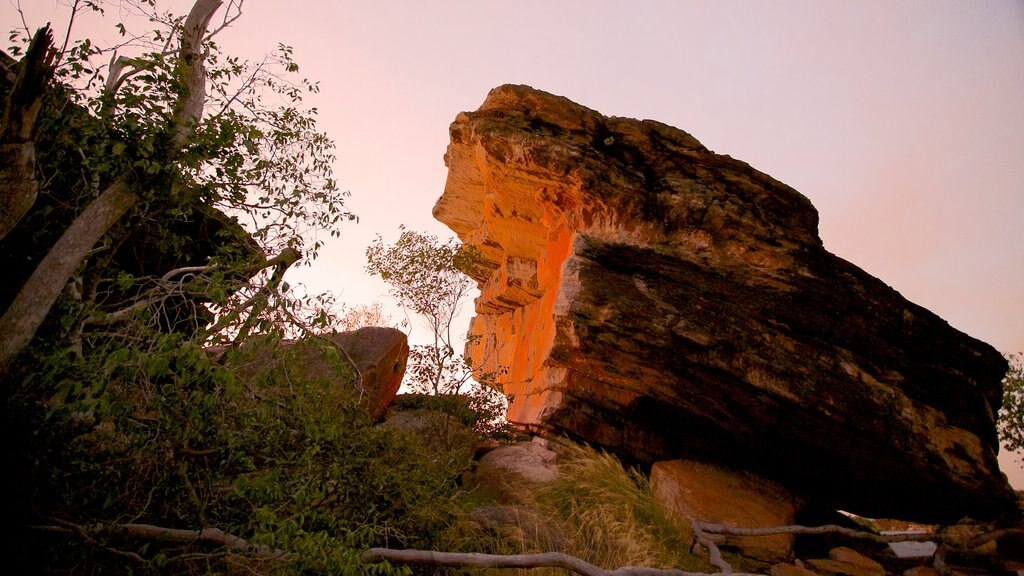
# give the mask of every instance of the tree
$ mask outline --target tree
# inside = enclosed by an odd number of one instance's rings
[[[32,176],[29,206],[0,233],[0,294],[2,362],[10,368],[0,389],[4,435],[10,442],[4,468],[10,482],[7,544],[19,552],[10,558],[15,573],[111,572],[336,574],[361,572],[357,548],[394,542],[431,544],[417,527],[422,515],[438,516],[452,496],[456,480],[398,431],[375,426],[353,392],[336,382],[350,375],[337,352],[311,336],[300,341],[333,362],[335,379],[311,377],[292,347],[276,345],[284,338],[334,326],[320,299],[294,299],[284,275],[299,259],[313,260],[320,245],[316,232],[337,234],[336,226],[350,217],[332,175],[332,145],[302,101],[317,85],[295,79],[298,69],[287,46],[260,62],[247,63],[222,53],[214,37],[241,15],[242,1],[197,0],[186,18],[157,12],[153,0],[123,0],[121,8],[146,16],[158,29],[140,36],[119,25],[125,44],[105,50],[84,39],[51,53],[48,33],[33,34],[36,48],[10,50],[22,60],[0,56],[0,94],[15,120],[1,143],[35,164],[0,163],[1,176]],[[99,2],[75,0],[70,11],[97,9]],[[270,358],[271,366],[250,375],[242,369]],[[229,344],[223,354],[211,354],[210,344]],[[48,74],[27,74],[42,65]]]
[[[163,26],[146,35],[131,35],[123,24],[118,25],[124,44],[103,49],[84,39],[54,57],[47,32],[38,33],[22,61],[5,72],[16,79],[6,96],[8,110],[29,109],[40,115],[6,113],[3,136],[18,135],[21,147],[45,148],[49,157],[38,168],[47,187],[38,191],[40,198],[18,222],[21,229],[31,229],[52,218],[53,205],[68,206],[67,223],[44,254],[21,259],[34,262],[34,270],[20,281],[0,320],[0,372],[7,370],[43,324],[70,282],[81,287],[78,319],[65,320],[76,328],[78,339],[93,328],[152,313],[153,307],[174,295],[209,304],[220,319],[209,330],[194,330],[203,339],[231,333],[242,336],[274,326],[268,314],[281,321],[295,314],[284,297],[283,272],[302,257],[314,258],[320,246],[315,230],[337,234],[336,224],[353,216],[344,209],[344,196],[332,178],[333,142],[316,129],[316,110],[302,108],[303,95],[318,91],[310,81],[289,79],[299,71],[287,46],[255,64],[221,54],[214,36],[240,17],[244,1],[230,2],[218,26],[210,28],[222,0],[196,0],[186,18],[156,11],[154,0],[125,1],[124,6]],[[245,220],[251,238],[238,236],[198,262],[188,262],[187,240],[169,230],[171,223],[192,222],[209,217],[214,210]],[[180,253],[175,266],[137,278],[114,262],[116,249],[131,241],[144,223],[168,234],[163,250]],[[81,9],[101,10],[98,2],[74,2],[70,22]],[[16,105],[31,99],[35,95],[33,106]],[[54,65],[49,75],[37,69]],[[225,224],[220,232],[227,234],[233,227]]]
[[[465,394],[470,397],[470,407],[481,416],[475,424],[477,431],[489,435],[505,433],[505,425],[502,418],[507,401],[499,389],[496,379],[499,374],[480,372],[464,354],[456,352],[453,325],[475,284],[462,270],[472,267],[477,262],[477,255],[470,248],[459,245],[455,239],[443,241],[433,235],[409,230],[401,225],[399,239],[393,245],[385,245],[380,235],[367,249],[367,271],[380,277],[391,287],[391,292],[402,308],[420,317],[429,331],[429,343],[411,346],[406,376],[414,392],[437,395],[454,395]]]
[[[344,309],[338,318],[337,325],[338,329],[344,331],[350,331],[365,327],[375,326],[380,327],[399,327],[389,313],[385,311],[380,301],[375,301],[371,304],[358,305]]]
[[[431,344],[411,346],[409,366],[407,372],[412,382],[411,387],[418,392],[437,394],[458,394],[473,376],[461,354],[457,354],[453,345],[452,325],[473,288],[473,281],[458,269],[473,257],[469,252],[463,252],[453,238],[443,243],[435,236],[406,229],[403,225],[396,244],[386,246],[379,235],[367,249],[367,272],[378,276],[391,286],[391,291],[401,307],[419,316],[428,329]]]
[[[1019,450],[1024,448],[1024,353],[1011,354],[1006,355],[1010,365],[1007,373],[1003,380],[1003,401],[999,419],[999,433],[1005,449],[1010,450]]]

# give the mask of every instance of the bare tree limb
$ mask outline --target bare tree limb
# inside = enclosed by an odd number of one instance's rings
[[[201,297],[207,294],[203,289],[184,290],[183,285],[194,278],[194,274],[206,272],[216,269],[215,265],[181,267],[168,271],[156,282],[156,286],[139,295],[130,305],[112,312],[97,311],[83,320],[81,327],[112,324],[128,319],[134,314],[164,300],[174,292]],[[239,316],[241,312],[257,303],[259,299],[264,297],[282,281],[284,271],[300,258],[298,251],[292,248],[288,248],[274,258],[232,270],[239,276],[251,277],[261,270],[274,267],[275,271],[270,281],[256,294],[237,307],[213,327],[206,331],[208,335],[215,333]],[[200,276],[201,281],[209,281]],[[180,276],[184,276],[178,280],[173,280]]]
[[[708,550],[709,556],[709,563],[720,570],[724,574],[732,574],[732,566],[722,557],[721,552],[716,543],[709,538],[702,523],[695,521],[691,523],[694,532],[695,544],[701,544]]]
[[[175,131],[172,141],[176,147],[182,146],[193,133],[201,118],[206,96],[206,72],[204,62],[204,56],[201,51],[202,41],[214,13],[222,4],[221,0],[197,0],[185,21],[182,35],[179,59],[175,73],[180,85],[180,92],[172,113],[172,125]]]
[[[108,75],[105,83],[104,90],[108,95],[114,95],[126,79],[144,70],[135,64],[136,59],[119,56],[115,50],[112,55],[108,68]],[[127,72],[123,71],[130,65],[133,69]]]
[[[288,247],[275,257],[251,268],[253,274],[262,269],[276,267],[270,280],[248,299],[220,318],[214,325],[207,328],[205,332],[205,337],[212,336],[239,318],[243,311],[254,308],[235,340],[235,346],[247,333],[251,324],[264,306],[270,292],[277,288],[283,279],[283,275],[287,269],[301,258],[301,254],[294,248]]]
[[[131,190],[126,176],[122,176],[112,184],[79,215],[37,266],[33,273],[23,286],[0,320],[0,374],[8,369],[16,356],[33,337],[62,291],[67,281],[89,251],[137,200],[138,196]]]
[[[184,274],[192,274],[210,271],[216,267],[211,265],[209,266],[198,266],[182,267],[171,270],[163,275],[160,280],[162,283],[166,283],[176,276]]]
[[[95,537],[120,537],[178,545],[198,545],[222,547],[262,557],[279,558],[285,555],[284,551],[274,550],[264,545],[251,544],[242,538],[217,528],[209,527],[196,530],[168,528],[154,525],[137,523],[114,525],[97,524],[90,526],[83,526],[67,523],[67,525],[56,526],[50,525],[32,526],[33,530],[59,533],[78,536],[91,543],[95,543]],[[133,553],[124,553],[143,561],[139,556]]]
[[[118,178],[80,214],[38,265],[0,320],[0,373],[7,372],[14,359],[33,337],[52,307],[66,283],[91,249],[138,200],[138,196],[132,188],[128,174],[123,174]],[[178,96],[171,119],[172,141],[175,147],[181,147],[193,133],[201,118],[205,99],[205,78],[204,55],[200,52],[202,40],[213,14],[221,4],[221,0],[196,0],[185,22],[175,76],[180,83]]]
[[[711,576],[706,573],[697,573],[678,570],[628,566],[612,570],[606,570],[574,556],[557,552],[515,555],[498,555],[471,553],[440,552],[427,550],[371,548],[362,554],[361,560],[368,563],[386,561],[407,564],[419,564],[450,567],[523,568],[553,567],[566,569],[584,576]],[[757,576],[759,575],[738,573],[733,576]]]
[[[853,538],[869,540],[880,543],[886,543],[910,541],[921,541],[942,540],[941,534],[929,533],[879,534],[847,528],[836,525],[826,525],[815,527],[809,527],[797,525],[763,528],[737,528],[721,524],[698,522],[693,522],[694,528],[704,533],[733,535],[738,536],[763,536],[785,534],[816,534],[837,533]]]
[[[108,546],[98,541],[86,530],[80,526],[68,523],[66,526],[32,526],[31,528],[36,531],[54,533],[74,536],[86,543],[97,548],[103,549],[112,554],[129,559],[137,564],[146,564],[146,560],[136,553],[125,551]]]
[[[228,8],[225,11],[223,20],[220,25],[211,31],[204,37],[204,41],[210,40],[224,29],[228,27],[242,16],[242,8],[244,4],[244,0],[230,0]],[[233,6],[235,10],[234,14],[232,14],[231,9]]]

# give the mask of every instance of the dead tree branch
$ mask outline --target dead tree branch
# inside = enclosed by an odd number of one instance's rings
[[[371,548],[362,554],[361,560],[368,563],[384,561],[406,564],[416,564],[449,567],[518,568],[535,568],[548,567],[563,568],[584,576],[712,576],[706,573],[697,573],[678,570],[628,566],[612,570],[606,570],[574,556],[557,552],[515,555],[499,555],[472,553],[439,552],[427,550]],[[759,576],[751,574],[724,572],[717,574],[729,573],[735,576]]]
[[[240,330],[236,342],[241,341],[251,328],[250,324],[255,321],[255,318],[266,304],[269,294],[279,286],[287,269],[301,258],[299,251],[289,246],[277,256],[260,264],[252,270],[253,274],[262,269],[273,267],[275,268],[270,280],[248,299],[223,316],[212,326],[207,329],[205,333],[206,338],[222,330],[237,319],[246,310],[252,308],[253,310],[246,322]]]
[[[65,284],[92,248],[139,199],[128,174],[124,174],[87,206],[40,262],[0,320],[0,373],[7,372],[15,358],[33,337],[59,296]],[[175,74],[180,83],[180,92],[174,106],[170,127],[173,133],[172,143],[179,148],[191,137],[202,116],[205,99],[205,75],[204,56],[201,52],[201,43],[213,14],[221,6],[221,0],[196,0],[185,22]]]
[[[704,533],[740,536],[763,536],[785,534],[816,534],[837,533],[853,538],[869,540],[880,543],[886,543],[912,541],[935,541],[943,539],[940,534],[928,533],[892,534],[886,535],[856,530],[835,525],[826,525],[815,527],[809,527],[797,525],[763,528],[737,528],[721,524],[694,522],[694,528]]]
[[[233,551],[265,558],[282,558],[286,552],[272,549],[264,545],[251,544],[241,537],[225,532],[218,528],[209,527],[196,530],[168,528],[154,525],[137,523],[113,525],[98,524],[90,526],[84,526],[63,522],[62,525],[42,525],[32,526],[32,530],[75,536],[90,544],[98,545],[96,538],[104,538],[117,537],[154,542],[171,545],[195,545],[226,548]],[[125,555],[144,562],[138,554],[121,552]]]
[[[707,531],[704,524],[695,521],[691,523],[694,533],[695,544],[699,544],[703,546],[708,550],[709,556],[709,563],[720,570],[724,574],[732,574],[732,566],[722,557],[719,547],[707,535]]]
[[[0,213],[0,239],[4,238],[33,206],[38,195],[39,183],[36,178],[35,141],[36,126],[46,86],[52,76],[55,56],[51,29],[47,26],[38,30],[32,39],[24,57],[16,68],[17,74],[4,104],[2,120],[0,120],[0,195],[4,208]]]

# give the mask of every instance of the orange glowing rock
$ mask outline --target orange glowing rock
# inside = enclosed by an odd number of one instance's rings
[[[642,462],[685,458],[723,462],[781,483],[795,495],[867,516],[930,520],[997,515],[1013,496],[997,465],[994,414],[998,411],[1005,360],[990,346],[961,333],[858,268],[825,251],[817,232],[818,216],[810,201],[793,189],[735,159],[709,151],[689,134],[657,122],[608,117],[563,98],[523,86],[503,86],[492,90],[478,111],[459,114],[450,129],[447,183],[433,213],[480,253],[482,262],[469,272],[480,286],[467,354],[482,371],[509,370],[500,383],[512,397],[508,420],[535,430],[570,434]]]

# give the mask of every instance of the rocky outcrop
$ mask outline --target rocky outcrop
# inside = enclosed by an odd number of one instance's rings
[[[472,274],[480,286],[467,354],[486,370],[509,369],[501,383],[514,398],[507,416],[515,423],[592,441],[643,463],[685,457],[730,465],[775,480],[800,497],[868,516],[936,521],[996,515],[1005,509],[1011,492],[997,465],[994,418],[1001,401],[1000,381],[1007,364],[993,348],[962,333],[855,266],[825,251],[817,233],[818,213],[804,195],[739,161],[710,151],[687,133],[657,122],[608,117],[564,99],[521,85],[494,88],[478,111],[458,115],[450,130],[447,185],[433,213],[480,253]]]
[[[831,550],[829,559],[810,559],[805,562],[813,571],[821,576],[886,576],[886,570],[881,564],[849,548],[841,547]]]

